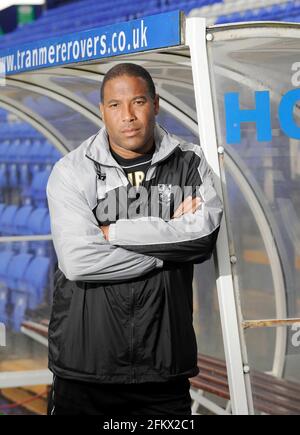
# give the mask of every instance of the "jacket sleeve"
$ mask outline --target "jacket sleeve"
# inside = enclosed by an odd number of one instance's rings
[[[111,245],[105,238],[92,211],[89,206],[84,195],[76,185],[76,179],[71,180],[68,174],[58,161],[54,167],[50,175],[46,189],[50,215],[51,229],[54,247],[58,258],[58,266],[68,279],[72,281],[80,280],[85,281],[125,281],[145,274],[156,268],[162,266],[163,262],[158,259]]]
[[[166,221],[158,217],[149,216],[136,219],[125,219],[119,220],[114,224],[110,225],[109,240],[112,244],[120,246],[133,251],[150,255],[163,260],[174,262],[187,262],[200,263],[210,258],[216,243],[223,211],[222,203],[215,190],[211,172],[200,145],[190,144],[182,150],[193,151],[186,177],[185,186],[192,186],[193,196],[200,196],[203,204],[193,213],[187,213],[180,217]]]

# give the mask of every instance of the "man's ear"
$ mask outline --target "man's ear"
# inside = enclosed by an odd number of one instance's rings
[[[155,114],[156,116],[159,112],[159,96],[157,93],[155,96],[154,103],[154,108]]]

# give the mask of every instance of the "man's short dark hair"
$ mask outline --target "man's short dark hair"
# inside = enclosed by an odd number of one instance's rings
[[[148,92],[153,100],[155,98],[156,92],[155,86],[153,80],[151,76],[147,70],[141,66],[133,63],[121,63],[113,67],[106,73],[102,82],[101,91],[101,102],[103,102],[104,96],[104,91],[105,85],[108,81],[118,77],[126,75],[133,77],[140,77],[145,80],[148,88]]]

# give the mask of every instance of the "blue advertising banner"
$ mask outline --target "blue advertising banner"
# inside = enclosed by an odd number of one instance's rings
[[[42,68],[58,66],[115,56],[175,46],[182,44],[181,25],[182,14],[178,11],[150,16],[130,21],[74,33],[17,46],[0,52],[0,63],[4,64],[7,76],[27,71],[36,70]]]

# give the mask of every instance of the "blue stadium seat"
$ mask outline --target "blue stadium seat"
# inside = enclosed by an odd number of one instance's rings
[[[3,212],[7,205],[8,204],[2,203],[0,203],[0,223],[1,221],[1,216]],[[1,229],[0,227],[0,231],[1,233]]]
[[[29,165],[25,163],[22,163],[19,168],[19,182],[20,186],[27,187],[30,185],[30,176]]]
[[[47,165],[52,164],[52,158],[53,146],[47,141],[45,141],[43,147],[42,155],[43,157],[42,164],[43,162],[43,169],[45,169]]]
[[[1,108],[0,109],[0,120],[1,122],[5,122],[7,118],[7,114],[6,110],[5,110]]]
[[[28,229],[28,222],[30,218],[30,216],[34,209],[32,205],[27,205],[20,207],[16,214],[14,222],[15,229],[14,233],[17,235],[26,235],[30,234],[29,230]]]
[[[19,332],[21,328],[21,325],[24,320],[25,312],[27,308],[28,300],[28,296],[24,293],[21,292],[16,294],[13,312],[12,317],[12,327],[15,332]]]
[[[18,174],[17,164],[15,163],[10,163],[12,164],[8,165],[8,186],[11,188],[17,188],[19,183]]]
[[[12,319],[14,329],[18,330],[17,323],[15,317],[15,313],[19,313],[19,317],[20,319],[20,307],[22,306],[21,301],[19,297],[18,288],[20,281],[24,274],[33,255],[23,254],[18,255],[13,255],[10,260],[6,270],[6,275],[3,279],[6,285],[10,292],[9,297],[10,295],[9,302],[14,305],[13,316],[13,321]],[[24,313],[26,306],[21,310]],[[5,298],[8,299],[8,293]]]
[[[7,285],[7,272],[8,266],[13,256],[14,255],[12,251],[4,251],[0,252],[0,321],[1,321],[6,323],[7,319],[6,314],[6,308],[7,304],[9,301],[9,291]]]
[[[39,157],[42,150],[42,142],[39,140],[34,140],[34,141],[31,147],[29,156],[30,158],[30,165],[29,165],[31,176],[33,177],[35,173],[40,171],[40,166],[41,162],[40,161],[40,157]]]
[[[52,241],[46,241],[40,241],[39,247],[36,243],[36,252],[46,256],[51,257],[53,256],[53,246]],[[43,221],[41,230],[41,234],[47,235],[51,235],[50,214],[48,213]]]
[[[52,163],[56,163],[62,156],[61,152],[57,149],[53,147],[53,149],[51,155],[51,159]]]
[[[18,206],[14,205],[8,205],[4,210],[0,218],[0,230],[1,234],[6,235],[11,235],[13,234],[14,226],[14,221],[18,208]]]
[[[0,145],[0,188],[6,188],[8,184],[7,175],[7,166],[6,162],[7,156],[7,152],[10,145],[8,140],[1,142]]]
[[[50,264],[50,258],[42,256],[36,256],[32,261],[29,266],[25,273],[24,277],[20,283],[20,289],[28,295],[28,308],[35,309],[38,305],[42,303],[44,298],[44,290],[47,285],[48,281]]]
[[[7,284],[11,292],[11,302],[14,306],[12,320],[13,329],[18,331],[23,320],[25,311],[28,306],[28,295],[22,291],[22,280],[33,258],[32,254],[21,254],[13,256],[13,257],[8,267],[7,272]]]
[[[0,188],[3,189],[7,187],[7,176],[6,165],[2,163],[1,165],[0,163]]]
[[[50,258],[40,256],[35,258],[31,255],[27,254],[19,254],[21,255],[14,256],[8,270],[10,290],[11,290],[11,302],[14,306],[12,316],[12,326],[15,331],[19,331],[25,315],[26,309],[34,309],[43,302],[44,295],[43,291],[47,285],[50,265]],[[3,314],[5,317],[5,306]],[[13,273],[14,269],[18,270]]]
[[[7,323],[7,317],[6,313],[7,301],[8,290],[7,288],[2,286],[0,282],[0,321],[4,323]]]
[[[41,207],[43,208],[38,208],[33,211],[30,216],[30,218],[28,221],[28,231],[30,231],[30,234],[34,234],[41,235],[43,230],[44,222],[47,217],[48,213],[49,213],[47,208],[45,207]]]
[[[29,159],[31,148],[31,141],[28,139],[24,141],[20,147],[19,152],[18,158],[19,168],[19,185],[22,186],[28,186],[30,183],[30,174],[29,167],[30,159]]]
[[[11,290],[18,290],[19,288],[19,283],[21,279],[22,279],[29,264],[33,257],[33,255],[31,254],[18,254],[13,256],[9,264],[7,269],[6,284]]]
[[[7,276],[7,270],[9,263],[11,260],[14,254],[13,251],[7,250],[0,252],[0,280],[1,284],[5,284],[6,286],[7,280],[6,282]]]
[[[39,172],[36,172],[32,181],[31,188],[31,195],[33,199],[34,203],[36,207],[42,207],[47,205],[46,194],[46,188],[48,180],[50,173],[50,169]]]
[[[42,230],[41,228],[42,234],[51,234],[50,218],[50,214],[48,213],[45,218],[42,224]]]

